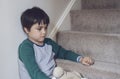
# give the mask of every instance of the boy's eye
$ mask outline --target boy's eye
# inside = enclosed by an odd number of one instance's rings
[[[43,28],[38,28],[36,29],[40,31],[42,29]]]
[[[46,25],[45,30],[47,30],[47,26]]]

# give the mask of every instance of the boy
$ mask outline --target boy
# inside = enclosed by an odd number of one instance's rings
[[[26,39],[20,44],[19,49],[19,64],[20,78],[23,79],[51,79],[53,75],[52,74],[53,71],[56,66],[55,59],[59,58],[61,59],[65,59],[73,61],[80,62],[85,65],[92,65],[93,63],[92,59],[88,57],[83,57],[71,51],[66,50],[60,46],[52,40],[48,38],[46,38],[47,28],[49,24],[49,18],[47,14],[41,9],[37,7],[32,7],[34,8],[28,9],[25,11],[23,13],[21,17],[21,21],[24,32],[27,34],[28,38]]]

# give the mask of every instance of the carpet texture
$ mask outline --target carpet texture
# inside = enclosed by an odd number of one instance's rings
[[[62,60],[58,59],[57,62],[58,66],[60,66],[67,70],[74,70],[83,74],[83,76],[87,77],[89,79],[120,79],[120,0],[81,0],[82,10],[78,11],[79,10],[73,10],[70,12],[71,20],[71,30],[67,31],[59,31],[56,36],[56,40],[58,43],[59,44],[66,49],[69,50],[73,51],[84,56],[89,56],[95,59],[95,64],[91,66],[85,66],[80,63],[72,62],[68,60]]]

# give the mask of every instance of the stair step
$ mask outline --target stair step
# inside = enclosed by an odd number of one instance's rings
[[[81,0],[82,8],[85,9],[110,9],[115,8],[113,9],[120,8],[119,4],[120,6],[120,0]]]
[[[120,70],[120,66],[106,63],[101,62],[97,61],[95,63],[93,66],[85,66],[79,63],[72,62],[68,60],[59,60],[61,59],[57,60],[57,65],[67,70],[76,71],[82,73],[83,76],[89,79],[119,79],[120,77],[120,72],[119,68]],[[114,69],[116,70],[111,70]],[[115,71],[119,71],[117,72]]]
[[[59,44],[63,47],[69,50],[75,51],[77,53],[82,55],[89,56],[93,58],[98,61],[100,61],[116,64],[120,65],[120,52],[119,54],[120,50],[120,35],[118,34],[112,34],[96,33],[83,32],[67,31],[60,31],[62,32],[58,32],[57,36],[57,40],[58,44]]]
[[[114,9],[93,9],[91,10],[85,10],[77,11],[79,10],[74,10],[70,12],[71,18],[71,26],[72,24],[71,30],[77,31],[88,32],[92,32],[107,33],[120,33],[120,10]]]

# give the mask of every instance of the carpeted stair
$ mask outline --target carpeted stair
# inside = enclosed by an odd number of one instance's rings
[[[82,9],[115,9],[120,8],[120,1],[118,0],[81,0]]]
[[[71,19],[72,17],[71,21],[72,25],[71,30],[85,32],[98,32],[102,33],[100,32],[105,33],[120,33],[120,10],[116,9],[93,9],[91,10],[87,10],[75,11],[71,11]]]
[[[95,64],[92,66],[85,66],[79,63],[72,62],[68,60],[57,60],[58,66],[60,66],[68,70],[74,70],[80,72],[86,77],[89,79],[120,79],[120,11],[118,7],[119,0],[82,0],[82,10],[78,11],[72,11],[70,12],[71,18],[71,30],[69,31],[62,31],[58,32],[57,37],[57,42],[63,47],[69,50],[71,50],[77,53],[85,56],[89,56],[95,59]]]

